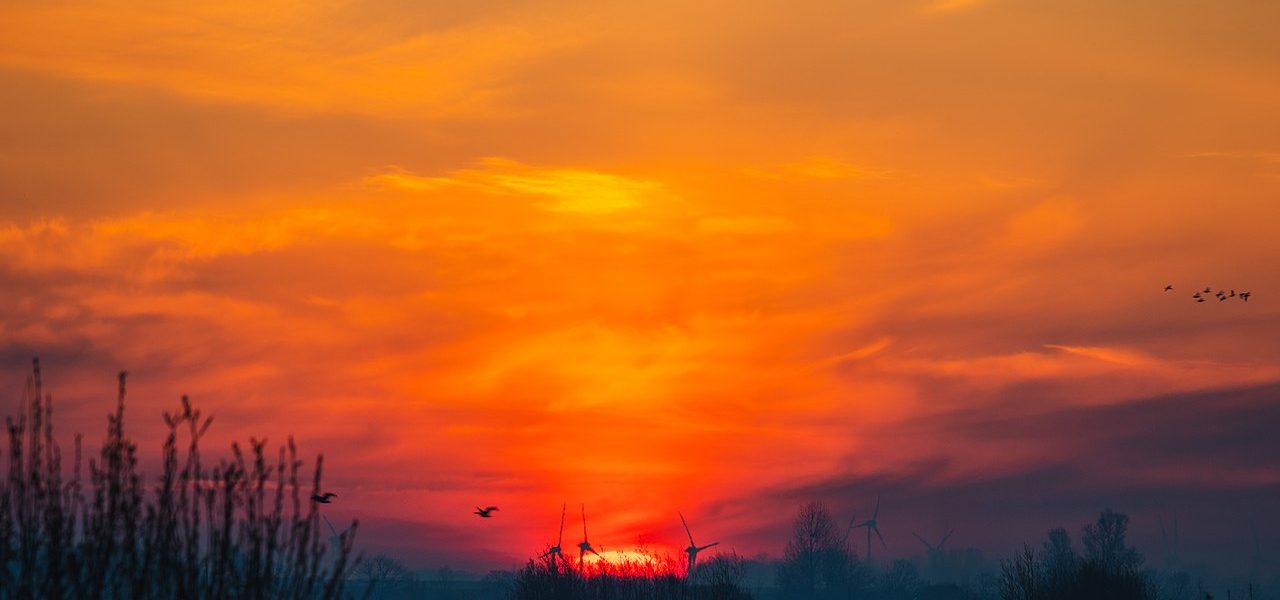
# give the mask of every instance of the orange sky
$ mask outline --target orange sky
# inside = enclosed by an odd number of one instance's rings
[[[1191,507],[1199,494],[1280,490],[1280,469],[1255,459],[1270,438],[1244,427],[1276,394],[1217,402],[1216,391],[1280,382],[1280,114],[1280,4],[1231,0],[1213,3],[980,0],[759,2],[281,2],[17,2],[0,4],[0,335],[4,385],[18,398],[29,356],[44,356],[66,430],[99,431],[117,368],[132,371],[134,432],[154,440],[160,411],[184,392],[218,416],[216,440],[295,433],[304,449],[326,452],[337,516],[369,522],[368,544],[431,564],[510,565],[552,538],[561,502],[586,503],[597,545],[679,547],[678,509],[701,536],[747,552],[780,552],[788,518],[802,499],[821,496],[844,514],[884,493],[891,555],[917,551],[906,531],[993,520],[984,484],[1009,505],[1011,544],[1064,518],[1074,523],[1110,503],[1140,514],[1177,490]],[[1202,460],[1173,453],[1187,441],[1164,429],[1168,445],[1137,452],[1156,426],[1031,430],[1069,415],[1114,415],[1193,391],[1188,420],[1219,424]],[[1079,472],[1080,505],[1037,511],[1035,475]],[[1255,291],[1251,302],[1194,304],[1188,295],[1206,285]],[[481,522],[467,514],[476,503],[501,505],[501,519]],[[1096,462],[1088,450],[1106,442],[1126,458]],[[966,508],[945,501],[955,489],[975,493]],[[994,545],[971,527],[968,543]]]

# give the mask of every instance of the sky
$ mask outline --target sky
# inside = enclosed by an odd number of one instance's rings
[[[1132,515],[1134,538],[1151,557],[1161,552],[1157,518],[1180,519],[1185,554],[1212,563],[1280,552],[1280,517],[1270,512],[1280,491],[1280,269],[1280,38],[1274,35],[1280,4],[1257,2],[951,0],[686,2],[533,1],[201,2],[13,0],[0,5],[0,386],[16,411],[32,356],[41,356],[62,431],[99,435],[113,400],[115,372],[130,371],[130,430],[146,449],[160,447],[161,414],[185,394],[218,418],[208,439],[216,447],[254,436],[324,454],[334,520],[360,519],[365,552],[388,552],[415,566],[509,568],[553,541],[562,503],[585,508],[595,546],[680,552],[682,510],[698,538],[749,554],[781,554],[793,515],[805,500],[824,500],[840,521],[883,500],[880,522],[891,558],[921,552],[910,531],[1001,555],[1059,525],[1077,528],[1108,506]],[[1190,294],[1203,288],[1254,292],[1251,300],[1196,303]],[[474,505],[499,505],[495,520],[473,517]]]

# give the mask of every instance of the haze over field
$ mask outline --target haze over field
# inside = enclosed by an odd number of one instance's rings
[[[909,532],[957,529],[951,544],[1003,553],[1055,525],[1078,526],[1108,506],[1129,513],[1138,546],[1158,550],[1157,514],[1180,518],[1184,555],[1224,566],[1280,553],[1280,435],[1280,77],[1280,4],[989,0],[742,2],[253,2],[17,2],[0,3],[0,380],[16,408],[31,355],[41,355],[64,431],[101,432],[116,370],[130,370],[132,430],[148,449],[159,445],[155,418],[184,392],[217,418],[209,448],[250,436],[297,437],[304,452],[324,451],[332,518],[361,518],[361,545],[422,565],[506,568],[552,541],[562,502],[587,505],[597,546],[683,548],[678,510],[701,536],[745,553],[779,554],[797,505],[812,498],[865,514],[880,494],[889,557],[920,552]],[[1196,303],[1190,295],[1205,288],[1254,292],[1250,301]],[[493,520],[471,516],[474,505],[502,507]]]

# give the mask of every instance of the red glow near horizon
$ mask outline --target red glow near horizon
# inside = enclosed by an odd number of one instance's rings
[[[992,524],[958,532],[954,542],[996,551],[1113,503],[1152,513],[1220,493],[1252,508],[1280,487],[1280,466],[1256,462],[1277,441],[1250,428],[1280,374],[1280,97],[1280,3],[1232,0],[1210,3],[916,0],[609,3],[569,0],[541,3],[359,1],[338,2],[0,2],[0,393],[19,394],[30,356],[43,356],[61,433],[100,434],[117,370],[131,371],[129,425],[147,462],[162,443],[158,416],[184,394],[217,419],[205,442],[218,455],[234,440],[296,436],[301,454],[325,454],[325,487],[340,495],[325,511],[336,527],[359,518],[361,545],[415,565],[511,568],[554,539],[567,498],[566,554],[583,534],[574,507],[586,504],[593,543],[611,549],[651,544],[683,561],[682,511],[696,540],[751,555],[781,553],[798,505],[820,498],[840,521],[883,498],[887,558],[921,552],[910,533],[966,521]],[[1196,303],[1190,293],[1207,285],[1255,293],[1250,300]],[[1059,483],[1084,507],[1050,501]],[[475,504],[501,506],[492,520],[472,516]],[[1194,453],[1178,435],[1202,434]]]

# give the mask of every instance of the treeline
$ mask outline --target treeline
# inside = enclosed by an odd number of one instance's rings
[[[1000,593],[1002,600],[1153,600],[1159,597],[1154,580],[1142,568],[1143,558],[1135,549],[1127,544],[1128,516],[1107,509],[1098,517],[1097,521],[1084,527],[1083,534],[1084,554],[1075,552],[1069,533],[1063,528],[1052,529],[1038,551],[1027,545],[1018,556],[1001,564]]]
[[[851,539],[852,528],[839,525],[822,502],[809,502],[801,507],[792,524],[792,530],[781,561],[758,561],[725,553],[699,566],[689,577],[677,576],[679,568],[661,567],[648,572],[607,568],[584,577],[575,568],[558,568],[545,560],[531,562],[515,576],[512,597],[519,599],[563,598],[572,599],[726,599],[753,598],[784,600],[1032,600],[1202,600],[1213,597],[1185,586],[1163,592],[1155,573],[1143,569],[1143,557],[1127,541],[1129,517],[1108,509],[1082,530],[1083,551],[1078,552],[1066,528],[1055,528],[1037,549],[1028,545],[1016,556],[998,564],[987,563],[975,549],[945,551],[940,545],[930,547],[921,559],[873,564],[858,557],[859,540]],[[766,585],[758,585],[762,573],[770,578]]]
[[[107,434],[97,454],[84,461],[81,436],[76,435],[70,469],[64,469],[64,452],[54,433],[53,397],[45,392],[38,360],[26,386],[23,415],[7,417],[8,449],[7,472],[0,482],[0,600],[33,598],[120,599],[288,598],[302,600],[343,598],[354,561],[351,554],[355,527],[332,543],[324,537],[316,504],[308,498],[320,490],[323,460],[318,456],[310,473],[305,473],[292,438],[270,460],[264,440],[251,440],[247,448],[232,444],[232,456],[208,465],[201,459],[200,440],[212,423],[184,397],[179,411],[162,415],[169,431],[161,449],[162,471],[155,481],[146,480],[138,470],[138,448],[125,432],[126,374],[120,373],[115,411],[107,417]]]
[[[984,598],[983,590],[991,587],[990,583],[976,580],[966,581],[968,575],[956,569],[957,557],[966,557],[965,553],[947,553],[938,548],[930,551],[923,566],[929,572],[955,574],[954,580],[939,584],[928,581],[915,562],[895,559],[879,570],[858,557],[855,540],[851,538],[852,528],[839,526],[825,505],[820,502],[810,502],[802,506],[793,522],[791,536],[785,548],[782,561],[777,565],[774,597],[787,600],[811,599],[820,600],[912,600],[927,598],[963,600]],[[958,585],[955,581],[966,582],[967,586]]]

